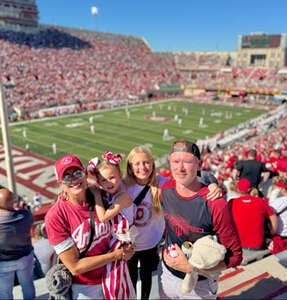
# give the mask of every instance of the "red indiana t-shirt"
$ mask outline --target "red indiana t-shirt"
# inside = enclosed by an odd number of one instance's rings
[[[231,200],[232,210],[233,217],[237,228],[242,247],[249,248],[259,248],[262,246],[264,239],[264,222],[265,218],[274,214],[273,210],[267,203],[264,199],[257,197],[253,197],[249,195],[245,195]]]
[[[71,237],[79,252],[81,252],[85,250],[88,244],[90,236],[90,219],[88,207],[88,203],[84,206],[75,205],[68,201],[60,198],[53,207],[48,212],[45,218],[46,229],[48,234],[49,243],[54,246],[65,241]],[[92,244],[84,256],[94,256],[108,253],[109,248],[110,232],[110,228],[109,223],[100,223],[95,210],[94,212],[95,220],[95,232]],[[101,284],[102,278],[106,267],[105,266],[82,274],[76,275],[73,278],[73,283],[92,285]]]

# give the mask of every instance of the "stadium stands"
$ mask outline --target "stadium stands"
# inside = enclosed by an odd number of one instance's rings
[[[230,65],[231,60],[228,54],[224,55],[213,53],[208,54],[198,53],[181,53],[153,52],[149,46],[143,38],[84,30],[43,25],[39,25],[39,29],[34,32],[23,32],[0,29],[0,61],[5,92],[10,108],[15,107],[29,111],[43,107],[79,103],[87,103],[115,99],[125,99],[130,95],[144,94],[163,85],[179,84],[201,88],[208,90],[218,90],[231,89],[261,91],[266,95],[266,91],[281,91],[287,88],[287,77],[283,70],[260,68],[236,68]]]
[[[152,52],[143,39],[134,37],[87,31],[83,30],[46,27],[42,26],[36,33],[28,33],[9,31],[0,31],[0,61],[2,68],[2,77],[6,92],[6,96],[10,107],[17,106],[26,110],[31,110],[45,106],[50,106],[60,104],[69,104],[79,102],[83,103],[102,100],[127,98],[129,94],[139,94],[150,89],[154,89],[154,85],[171,84],[177,80],[176,71],[171,60],[161,55],[156,55]]]

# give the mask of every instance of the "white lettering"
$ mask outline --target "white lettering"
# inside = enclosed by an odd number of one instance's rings
[[[76,244],[78,249],[83,250],[81,249],[85,249],[88,244],[90,236],[90,224],[88,227],[87,222],[91,223],[90,222],[90,218],[89,220],[85,221],[78,226],[74,231],[72,234],[72,237]],[[99,224],[95,224],[95,232],[93,242],[91,245],[90,249],[91,249],[98,244],[104,239],[108,237],[109,237],[110,233],[109,223],[101,223]]]

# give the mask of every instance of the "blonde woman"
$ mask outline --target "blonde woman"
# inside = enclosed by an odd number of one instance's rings
[[[135,254],[128,262],[131,277],[135,290],[138,276],[138,262],[140,262],[141,294],[141,299],[148,299],[151,291],[152,276],[152,272],[157,269],[159,258],[157,251],[157,246],[163,235],[165,226],[160,197],[160,191],[161,187],[167,179],[156,174],[155,162],[149,150],[139,145],[131,150],[127,158],[127,169],[125,181],[128,193],[134,201],[147,184],[150,187],[140,203],[135,206],[135,219],[134,224],[137,226],[138,232],[135,243]],[[213,199],[218,197],[221,193],[216,184],[212,185],[210,195]]]

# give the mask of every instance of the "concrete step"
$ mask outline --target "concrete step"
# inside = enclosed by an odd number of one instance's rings
[[[275,255],[271,255],[260,260],[248,264],[244,266],[240,266],[236,268],[231,268],[224,271],[220,277],[219,282],[218,299],[254,299],[269,300],[273,299],[280,300],[287,299],[287,250]],[[36,299],[48,299],[49,295],[46,287],[45,278],[35,281],[36,295]],[[152,287],[150,299],[159,299],[158,288],[157,272],[153,272]],[[13,291],[14,299],[23,299],[21,288],[20,286],[16,286]],[[139,280],[137,286],[137,299],[140,299],[141,283]]]
[[[286,252],[281,254],[281,259],[274,255],[269,256],[258,261],[239,267],[235,270],[226,270],[220,277],[225,279],[219,281],[218,299],[230,298],[235,299],[272,299],[269,297],[279,296],[287,291],[285,291],[287,280],[287,269],[282,263],[287,257],[287,250]]]

